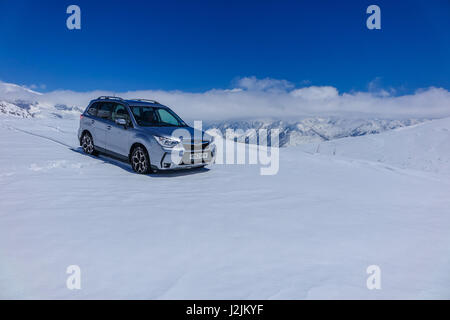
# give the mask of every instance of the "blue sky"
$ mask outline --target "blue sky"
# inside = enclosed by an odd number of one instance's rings
[[[96,1],[41,1],[1,0],[0,8],[0,80],[25,85],[45,85],[40,91],[67,89],[82,91],[97,89],[119,91],[149,89],[176,90],[199,92],[215,88],[231,88],[237,78],[249,76],[264,78],[285,79],[300,87],[306,85],[328,85],[336,87],[340,92],[365,91],[373,84],[385,88],[394,88],[401,94],[432,86],[450,89],[450,0],[409,1],[263,1]],[[66,7],[71,4],[80,5],[82,13],[82,30],[71,31],[66,28]],[[381,7],[382,30],[368,30],[366,26],[366,7],[374,3]]]

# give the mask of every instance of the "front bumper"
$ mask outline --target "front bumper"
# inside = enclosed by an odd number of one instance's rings
[[[214,163],[216,155],[216,148],[213,144],[202,150],[187,150],[182,147],[171,149],[164,149],[164,153],[158,166],[159,171],[160,170],[186,169],[200,167]],[[197,154],[198,159],[192,160],[190,155]]]

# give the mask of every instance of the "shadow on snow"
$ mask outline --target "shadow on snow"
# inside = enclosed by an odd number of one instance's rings
[[[204,168],[181,169],[175,170],[159,171],[156,173],[152,173],[146,175],[148,176],[156,178],[170,178],[190,175],[204,173],[210,171],[210,168]],[[84,153],[81,147],[76,148],[69,148],[74,152],[78,153],[84,156],[94,159],[104,161],[102,162],[114,165],[128,172],[134,174],[138,174],[133,171],[130,164],[124,162],[104,155],[95,156]]]

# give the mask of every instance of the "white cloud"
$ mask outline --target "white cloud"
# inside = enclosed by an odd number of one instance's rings
[[[250,91],[262,91],[275,92],[288,90],[293,88],[295,86],[287,80],[281,80],[269,78],[259,79],[253,76],[251,77],[246,77],[237,79],[236,82],[237,87]]]
[[[34,100],[47,105],[62,104],[84,108],[90,100],[102,95],[116,95],[125,98],[140,98],[155,99],[171,107],[182,117],[188,120],[200,119],[205,120],[260,119],[268,118],[275,119],[292,120],[308,116],[334,116],[367,118],[371,117],[386,118],[437,118],[450,116],[450,92],[442,88],[430,88],[419,90],[413,94],[400,96],[378,94],[379,92],[363,92],[339,93],[336,88],[329,86],[310,86],[302,88],[295,88],[289,81],[266,78],[261,80],[254,77],[240,79],[236,81],[236,89],[216,89],[200,93],[194,93],[179,91],[143,90],[145,91],[116,92],[100,91],[78,92],[63,90],[49,92],[40,95],[28,89],[14,85],[0,82],[0,99],[12,100],[17,99]]]
[[[333,87],[329,86],[320,86],[322,87],[314,86],[309,86],[311,87],[307,87],[293,90],[291,93],[294,97],[300,97],[307,100],[326,100],[334,98],[336,98],[339,94],[337,89]]]
[[[377,77],[368,83],[368,92],[372,93],[373,95],[385,97],[395,95],[396,91],[394,88],[389,88],[387,89],[383,88],[382,83],[382,79],[381,77]]]

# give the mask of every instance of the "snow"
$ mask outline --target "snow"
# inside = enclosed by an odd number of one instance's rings
[[[450,232],[450,182],[449,159],[450,119],[437,120],[376,135],[347,138],[299,147],[280,148],[280,173],[272,176],[260,176],[258,165],[215,165],[208,169],[145,176],[134,174],[128,165],[103,157],[96,158],[84,155],[77,144],[78,117],[67,112],[64,117],[20,118],[0,114],[0,298],[87,299],[107,298],[170,299],[279,299],[351,298],[370,299],[450,298]],[[368,265],[378,265],[381,269],[381,290],[368,290],[366,285]],[[66,269],[70,264],[81,267],[81,290],[68,290]]]
[[[376,134],[368,136],[338,139],[322,143],[302,145],[301,148],[307,152],[356,158],[363,160],[372,161],[405,169],[412,169],[434,173],[437,175],[445,175],[450,176],[450,149],[448,144],[450,136],[450,118],[446,118],[427,122],[419,126],[415,125],[408,127],[399,128],[380,134]]]
[[[0,96],[3,97],[8,97],[9,94],[15,98],[19,96],[24,99],[24,96],[30,97],[34,97],[42,95],[42,93],[37,92],[27,88],[26,87],[11,83],[0,82]]]
[[[387,119],[371,118],[367,119],[326,117],[320,117],[308,118],[309,117],[288,121],[275,120],[233,121],[225,121],[213,123],[207,123],[205,128],[209,130],[218,130],[225,138],[227,129],[234,129],[234,136],[238,142],[257,143],[258,131],[262,129],[271,130],[278,130],[280,137],[278,146],[282,147],[289,146],[294,146],[311,143],[316,143],[346,137],[360,136],[379,133],[398,128],[414,125],[425,121],[428,119],[414,119],[410,118],[402,119]]]

